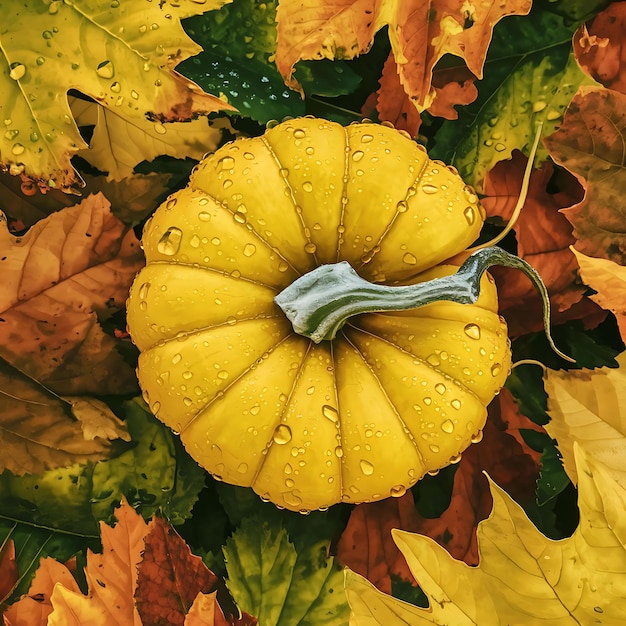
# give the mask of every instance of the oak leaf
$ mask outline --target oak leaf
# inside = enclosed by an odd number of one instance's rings
[[[584,200],[562,211],[569,221],[573,224],[577,250],[589,256],[608,259],[622,265],[626,263],[626,223],[622,209],[623,199],[626,192],[626,170],[623,165],[625,156],[626,132],[626,95],[608,89],[593,87],[581,87],[569,105],[562,124],[557,131],[544,140],[554,160],[568,169],[585,185],[586,191]]]
[[[301,88],[293,76],[294,65],[301,59],[349,59],[368,51],[378,30],[386,26],[400,81],[406,93],[419,112],[430,106],[435,95],[432,85],[432,73],[437,61],[447,54],[461,57],[472,74],[478,78],[482,78],[482,70],[494,25],[504,16],[516,14],[526,15],[531,9],[530,0],[513,0],[497,3],[472,4],[461,0],[432,0],[428,2],[417,0],[395,3],[388,0],[342,0],[336,3],[325,0],[281,0],[277,14],[277,35],[276,64],[287,85],[296,89]]]
[[[604,465],[607,471],[617,483],[626,489],[626,352],[616,357],[619,368],[601,368],[594,370],[577,370],[563,371],[547,370],[544,376],[546,391],[548,395],[548,411],[552,419],[545,427],[549,434],[557,440],[558,448],[562,455],[564,468],[573,483],[577,484],[580,478],[574,459],[574,448],[577,443],[584,447],[585,451]]]
[[[9,62],[3,70],[0,103],[3,119],[9,122],[0,140],[0,151],[3,163],[16,173],[23,172],[44,187],[69,188],[77,178],[70,162],[71,156],[86,146],[73,119],[67,98],[58,96],[74,88],[103,106],[115,109],[116,113],[130,123],[147,117],[160,122],[186,120],[197,114],[231,108],[217,97],[208,94],[172,69],[180,61],[201,50],[182,30],[180,18],[219,8],[226,0],[214,0],[200,4],[189,1],[178,3],[142,1],[111,3],[104,8],[84,2],[65,2],[51,0],[40,7],[12,0],[4,3],[5,15],[0,43]],[[72,44],[80,41],[89,41],[89,46]]]
[[[110,441],[93,431],[86,434],[81,423],[71,411],[71,405],[0,360],[0,440],[3,453],[0,457],[0,470],[8,470],[16,475],[37,474],[51,468],[63,467],[79,462],[97,461],[109,455]],[[125,432],[119,425],[115,433],[126,438]]]
[[[502,624],[553,624],[557,626],[599,623],[620,624],[626,609],[626,525],[623,514],[626,503],[626,491],[616,483],[602,464],[575,445],[576,462],[578,466],[580,522],[572,537],[557,541],[546,538],[531,523],[517,504],[495,483],[490,483],[494,504],[490,517],[478,526],[479,566],[470,568],[456,560],[429,538],[401,531],[394,531],[394,538],[430,603],[430,608],[422,609],[383,594],[356,573],[346,570],[346,589],[351,608],[351,626],[444,624],[494,626]]]
[[[0,247],[4,251],[0,263],[3,274],[3,289],[0,295],[0,356],[16,367],[60,394],[111,393],[125,393],[137,388],[134,373],[116,350],[115,340],[103,332],[98,320],[123,307],[130,283],[144,261],[135,234],[110,213],[108,201],[100,193],[38,222],[20,238],[9,234],[5,221],[0,221]]]
[[[50,598],[57,582],[67,589],[76,593],[80,593],[79,587],[69,569],[63,564],[51,557],[46,557],[41,559],[30,586],[28,594],[10,606],[5,613],[6,626],[47,626],[49,616],[53,609]]]
[[[573,49],[580,66],[593,78],[607,88],[626,93],[626,49],[623,42],[624,32],[626,28],[626,4],[622,2],[614,2],[595,16],[590,24],[582,24],[573,37]]]
[[[167,624],[172,626],[183,625],[187,614],[198,594],[211,592],[215,590],[218,579],[204,564],[201,558],[191,554],[189,547],[176,531],[161,518],[155,516],[149,524],[142,560],[139,565],[137,583],[134,596],[138,612],[144,624]]]
[[[626,267],[605,259],[597,259],[583,254],[572,248],[579,264],[581,276],[584,282],[598,293],[590,296],[592,300],[615,315],[623,342],[626,342]]]
[[[141,621],[133,600],[133,596],[137,585],[137,564],[141,561],[145,537],[149,529],[142,517],[124,502],[116,511],[117,523],[113,528],[101,522],[102,555],[88,551],[85,572],[89,592],[87,596],[62,584],[57,584],[51,596],[52,611],[48,620],[48,626],[80,626],[86,624],[100,625],[119,624],[141,626]]]

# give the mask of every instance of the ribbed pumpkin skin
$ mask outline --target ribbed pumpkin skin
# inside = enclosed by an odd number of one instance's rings
[[[511,366],[506,326],[497,313],[497,293],[489,275],[483,276],[480,300],[473,306],[440,301],[413,311],[363,315],[350,319],[334,340],[317,345],[296,333],[272,298],[301,275],[321,264],[346,260],[365,278],[374,282],[409,284],[454,272],[457,268],[437,264],[467,248],[477,237],[484,217],[475,195],[451,168],[431,160],[415,143],[394,129],[367,123],[344,127],[324,120],[305,118],[284,122],[257,138],[236,140],[199,163],[187,187],[164,202],[144,229],[143,243],[147,264],[135,279],[128,303],[128,326],[140,353],[138,376],[146,399],[155,415],[179,434],[190,455],[216,477],[236,485],[251,486],[262,497],[290,510],[313,510],[341,502],[371,501],[403,493],[425,474],[452,463],[484,426],[487,405],[502,386]]]

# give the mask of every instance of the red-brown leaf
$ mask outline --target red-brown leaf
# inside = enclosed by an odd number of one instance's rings
[[[0,547],[0,606],[10,595],[18,580],[18,573],[17,564],[15,560],[15,548],[13,540],[10,539]]]
[[[154,518],[149,524],[149,532],[146,538],[143,559],[138,568],[138,581],[135,596],[136,605],[144,624],[156,625],[161,624],[170,626],[183,625],[187,614],[199,593],[209,593],[214,590],[218,579],[204,564],[201,558],[193,555],[187,545],[177,532],[161,518]]]

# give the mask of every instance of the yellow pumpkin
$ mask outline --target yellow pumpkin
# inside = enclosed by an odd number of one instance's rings
[[[344,127],[325,120],[306,118],[283,122],[256,138],[236,140],[204,159],[196,168],[187,187],[167,199],[146,225],[142,239],[147,263],[135,280],[128,303],[128,328],[140,352],[138,375],[144,396],[154,414],[179,434],[190,455],[214,476],[229,483],[251,487],[262,497],[290,510],[322,509],[340,501],[356,503],[401,495],[421,477],[458,460],[471,441],[479,438],[486,418],[486,406],[503,385],[510,368],[510,348],[504,321],[497,314],[497,292],[488,273],[480,281],[480,296],[474,305],[439,300],[409,311],[366,312],[349,318],[324,338],[311,339],[298,333],[274,297],[317,267],[344,261],[362,277],[377,285],[414,285],[454,273],[459,268],[440,263],[467,248],[479,235],[484,215],[476,196],[452,168],[431,159],[414,141],[392,128],[368,122]]]

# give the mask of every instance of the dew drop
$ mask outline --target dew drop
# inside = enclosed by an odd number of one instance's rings
[[[148,294],[151,284],[150,282],[144,282],[140,287],[138,293],[138,295],[141,300],[145,300]]]
[[[458,399],[453,399],[451,402],[451,406],[456,410],[460,410],[462,406],[462,404],[460,400]]]
[[[288,270],[289,266],[286,262],[282,261],[281,261],[278,266],[278,271],[282,273]]]
[[[166,134],[167,130],[165,126],[161,123],[160,122],[156,122],[155,124],[154,122],[154,129],[156,133],[162,135]]]
[[[23,145],[19,143],[15,143],[12,147],[11,151],[14,155],[18,156],[24,153],[25,149]]]
[[[159,401],[155,401],[151,406],[150,409],[152,413],[156,415],[160,409],[161,407],[161,405]]]
[[[417,264],[417,258],[412,254],[408,252],[403,255],[403,260],[406,264],[413,265]]]
[[[248,470],[248,464],[244,462],[241,462],[237,468],[237,471],[242,474],[245,474]]]
[[[250,408],[250,414],[254,416],[258,415],[258,414],[260,411],[260,405],[256,404]]]
[[[201,240],[199,236],[194,234],[191,238],[189,242],[189,245],[193,248],[198,248],[201,242]]]
[[[306,136],[306,132],[302,129],[295,129],[293,134],[296,139],[301,139],[305,137]]]
[[[423,403],[427,406],[429,406],[432,404],[432,400],[430,397],[426,397],[423,399]]]
[[[475,443],[474,444],[481,442],[483,438],[483,432],[481,431],[479,431],[471,437],[471,443]]]
[[[446,388],[445,384],[441,383],[437,383],[434,388],[435,388],[435,391],[441,395],[442,395],[446,392]]]
[[[408,206],[407,202],[403,201],[400,201],[396,206],[396,210],[400,213],[404,213],[408,210]]]
[[[364,134],[363,136],[362,134],[361,141],[363,143],[369,143],[375,138],[370,134]]]
[[[193,377],[193,373],[191,371],[187,370],[182,373],[182,378],[186,380],[188,380],[192,378]]]
[[[427,194],[431,195],[439,192],[439,188],[433,185],[429,184],[423,184],[421,188],[424,193]]]
[[[233,185],[233,181],[230,179],[225,179],[222,185],[224,189],[228,189],[229,188]]]
[[[224,380],[228,379],[229,375],[229,373],[225,370],[220,370],[219,372],[218,370],[217,376],[219,379]]]
[[[292,492],[288,492],[283,494],[283,500],[288,506],[293,507],[299,507],[302,503],[302,499],[298,496]]]
[[[372,475],[374,471],[374,467],[373,464],[368,461],[364,460],[360,460],[360,468],[363,474],[367,476],[368,476]]]
[[[441,429],[445,432],[449,434],[453,432],[454,430],[454,423],[450,420],[448,419],[441,423]]]
[[[337,409],[335,407],[328,405],[322,405],[322,413],[324,417],[325,417],[334,423],[337,423],[339,418]]]
[[[302,187],[304,191],[308,192],[312,192],[313,190],[313,185],[310,181],[306,181],[302,183]]]
[[[406,492],[407,490],[405,486],[401,485],[395,485],[390,489],[390,493],[391,497],[399,497],[403,496]]]
[[[431,365],[435,367],[436,367],[440,365],[440,360],[438,355],[434,353],[431,353],[426,359],[427,362]]]
[[[175,365],[179,363],[182,359],[182,355],[179,353],[175,353],[177,354],[173,355],[171,362]]]
[[[159,253],[169,256],[173,256],[177,253],[180,247],[182,236],[182,231],[176,227],[170,227],[161,237],[157,245],[157,249]]]
[[[474,207],[469,206],[467,207],[466,207],[463,213],[465,218],[469,225],[473,225],[476,219],[476,214],[473,208]]]
[[[25,76],[26,72],[26,66],[21,63],[11,63],[9,75],[13,80],[19,80]]]
[[[304,251],[307,253],[312,254],[316,252],[317,248],[315,244],[311,242],[308,242],[304,247]]]
[[[361,160],[364,156],[364,152],[360,150],[356,150],[352,155],[352,157],[353,161],[357,162]]]
[[[292,437],[292,433],[290,427],[285,424],[279,424],[275,429],[273,435],[273,442],[279,445],[284,445],[291,441]]]
[[[109,60],[105,60],[98,65],[96,69],[96,74],[102,78],[109,79],[113,77],[115,73],[114,64]]]
[[[247,243],[243,250],[243,255],[246,257],[250,257],[254,255],[256,251],[256,246],[253,244],[249,243],[248,245]]]
[[[339,458],[342,458],[343,456],[343,449],[341,446],[337,446],[334,451],[336,456]]]
[[[440,447],[437,445],[435,444],[431,444],[430,443],[429,448],[433,453],[437,453],[440,451]]]
[[[458,464],[461,460],[462,456],[459,452],[459,454],[452,456],[449,461],[451,465],[452,464]]]
[[[495,363],[491,368],[491,373],[493,377],[497,377],[501,371],[502,369],[500,364],[499,363]]]
[[[464,333],[469,337],[478,341],[481,337],[481,332],[480,328],[477,324],[471,323],[464,326]]]
[[[207,212],[203,211],[202,211],[198,213],[198,218],[200,221],[207,222],[211,220],[211,214]]]

